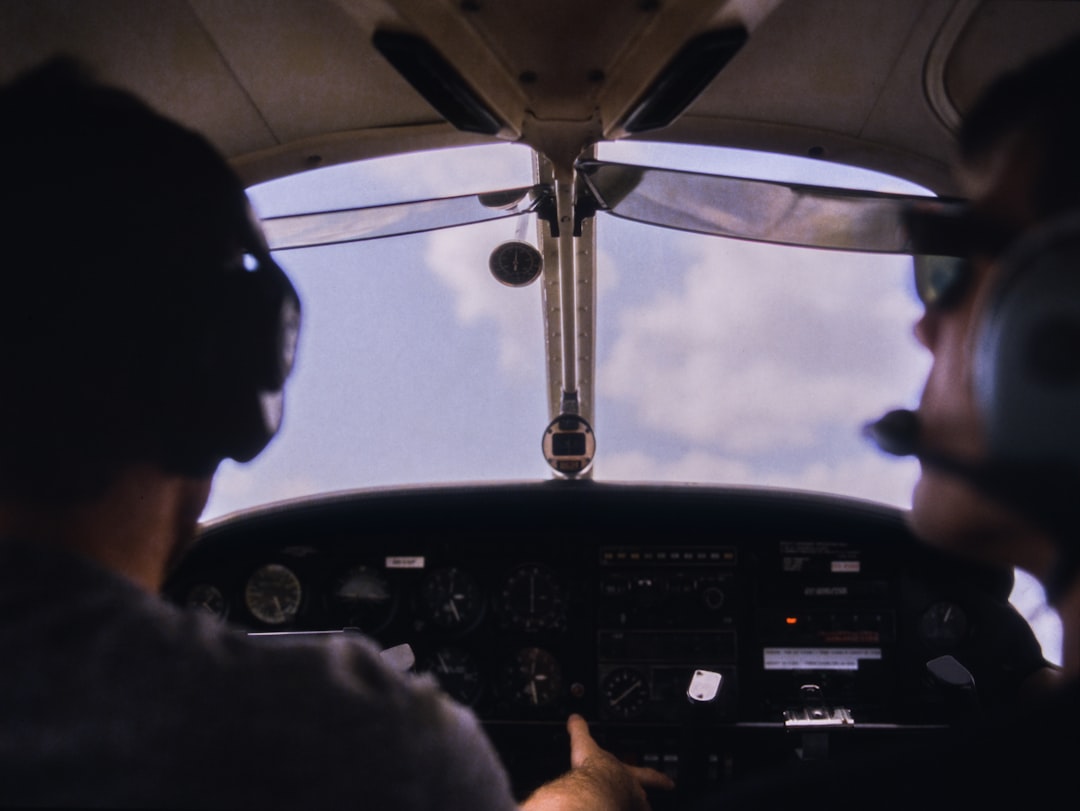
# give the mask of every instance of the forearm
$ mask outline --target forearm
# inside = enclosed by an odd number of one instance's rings
[[[610,768],[608,764],[595,764],[590,762],[563,775],[537,789],[520,806],[521,811],[646,811],[649,807],[642,789],[626,772]]]

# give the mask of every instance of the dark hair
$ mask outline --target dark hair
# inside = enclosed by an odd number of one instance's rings
[[[130,93],[96,82],[84,67],[61,57],[21,76],[0,91],[0,271],[7,305],[0,329],[0,493],[54,499],[88,496],[100,490],[121,465],[137,460],[156,461],[160,455],[160,378],[177,365],[198,362],[200,314],[199,279],[221,267],[249,228],[243,187],[222,157],[204,137],[159,114]]]
[[[965,116],[958,138],[961,155],[966,160],[977,159],[1010,135],[1024,134],[1041,154],[1040,175],[1035,187],[1036,203],[1040,215],[1048,216],[1080,205],[1080,120],[1080,38],[1071,38],[1052,50],[999,77],[986,89],[970,112]]]

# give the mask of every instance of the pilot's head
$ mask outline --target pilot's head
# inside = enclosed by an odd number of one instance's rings
[[[942,276],[915,333],[935,356],[919,408],[923,449],[979,466],[1002,463],[1014,470],[1035,471],[1048,482],[1070,476],[1080,485],[1080,223],[1080,100],[1074,89],[1080,84],[1080,41],[1074,41],[994,82],[966,118],[959,139],[958,178],[973,206],[964,224],[966,262],[955,276]],[[1062,536],[1029,519],[1044,506],[1026,510],[1002,507],[1002,500],[988,497],[963,477],[926,463],[912,499],[914,528],[928,540],[995,562],[1020,566],[1048,581],[1060,567]],[[1038,502],[1046,494],[1037,485],[1022,500]]]
[[[0,327],[0,498],[68,499],[93,496],[121,466],[135,462],[156,464],[172,473],[207,478],[223,458],[250,459],[267,443],[280,422],[283,383],[291,365],[300,308],[294,289],[269,254],[238,178],[205,138],[160,115],[128,93],[93,82],[71,61],[57,60],[24,75],[0,91],[0,262],[6,306]]]

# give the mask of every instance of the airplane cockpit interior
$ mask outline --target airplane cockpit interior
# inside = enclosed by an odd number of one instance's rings
[[[905,519],[919,462],[884,452],[863,431],[886,411],[916,405],[929,360],[911,335],[920,310],[911,285],[912,248],[905,211],[959,212],[965,203],[950,168],[958,123],[988,81],[1080,29],[1080,4],[1032,0],[549,0],[541,4],[487,0],[5,0],[0,3],[0,81],[54,54],[67,52],[212,140],[243,179],[275,260],[291,275],[305,309],[280,435],[253,462],[222,464],[196,542],[165,583],[165,598],[272,646],[296,635],[367,635],[404,669],[427,674],[477,715],[521,796],[568,768],[566,716],[581,713],[600,745],[630,763],[651,766],[675,778],[677,790],[649,795],[655,811],[689,807],[704,791],[781,763],[831,758],[924,737],[1023,699],[1035,676],[1060,664],[1060,629],[1031,577],[954,558],[917,540]]]

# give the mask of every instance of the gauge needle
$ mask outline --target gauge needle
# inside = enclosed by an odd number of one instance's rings
[[[456,603],[452,598],[448,603],[450,611],[456,621],[460,621],[460,615],[458,610],[456,607]]]
[[[611,705],[614,706],[618,704],[639,688],[641,685],[641,681],[636,681],[631,685],[620,695],[611,701]]]
[[[531,694],[533,704],[539,705],[539,699],[536,682],[535,680],[530,680],[529,685],[529,690]]]

